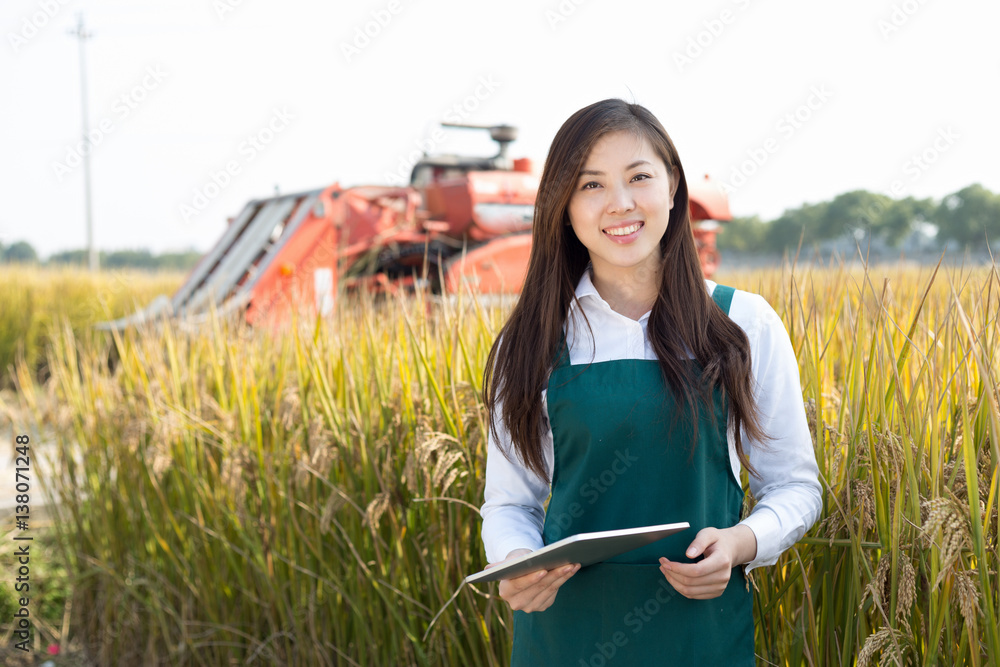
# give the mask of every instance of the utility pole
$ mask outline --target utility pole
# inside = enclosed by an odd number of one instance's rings
[[[99,261],[97,252],[94,246],[93,229],[91,187],[90,156],[92,146],[90,145],[85,56],[85,41],[91,38],[93,34],[85,30],[83,12],[78,14],[78,23],[75,30],[70,30],[69,34],[79,39],[79,52],[81,87],[82,133],[83,148],[82,152],[84,172],[84,190],[87,243],[90,271],[96,273],[99,269]]]

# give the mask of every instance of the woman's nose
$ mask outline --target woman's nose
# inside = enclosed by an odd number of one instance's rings
[[[634,199],[629,188],[622,186],[613,186],[608,188],[608,213],[613,214],[620,215],[632,210],[635,206]]]

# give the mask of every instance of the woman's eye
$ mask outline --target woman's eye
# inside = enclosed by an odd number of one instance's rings
[[[588,189],[593,189],[599,185],[598,183],[592,181],[584,184],[584,185],[580,188],[585,190]]]
[[[635,179],[644,180],[650,178],[649,175],[645,174],[638,174],[634,176],[632,180],[637,180]]]

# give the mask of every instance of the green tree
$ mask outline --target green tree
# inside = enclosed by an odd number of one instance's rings
[[[764,247],[765,235],[768,229],[767,224],[757,216],[735,218],[721,228],[717,238],[717,246],[722,250],[728,250],[745,253],[757,253],[766,252]]]
[[[977,183],[944,197],[933,214],[934,222],[939,226],[939,238],[946,240],[953,240],[966,247],[974,247],[985,243],[988,237],[992,244],[1000,239],[1000,197]]]
[[[38,257],[36,252],[30,244],[24,241],[19,241],[3,249],[2,258],[3,262],[8,263],[38,263]]]
[[[182,270],[191,271],[205,253],[192,249],[186,251],[162,253],[157,258],[157,268],[165,270]]]
[[[121,250],[109,252],[99,251],[100,266],[105,269],[137,268],[150,271],[163,270],[175,270],[188,271],[192,269],[202,257],[203,253],[193,249],[177,252],[165,253],[158,255],[154,255],[147,249],[137,249],[133,250]],[[64,265],[68,264],[84,266],[88,265],[88,252],[84,249],[62,251],[51,255],[48,259],[48,263],[54,265]]]
[[[865,190],[856,190],[838,195],[832,200],[823,212],[814,240],[825,240],[854,235],[859,230],[874,237],[879,235],[885,211],[891,206],[892,200],[888,196],[872,193]]]
[[[46,263],[53,264],[70,264],[87,266],[88,262],[88,253],[84,248],[79,250],[70,250],[52,254],[48,259]],[[99,253],[99,258],[103,260],[103,253]]]
[[[884,211],[879,224],[881,235],[890,246],[897,247],[913,230],[913,224],[918,221],[930,221],[933,217],[936,206],[931,198],[918,199],[908,197],[904,199],[892,201]]]
[[[764,244],[768,252],[774,253],[795,252],[801,239],[804,246],[832,237],[823,225],[829,202],[822,202],[817,204],[805,204],[799,208],[786,210],[780,217],[768,224]]]
[[[114,251],[108,254],[106,260],[102,261],[102,266],[111,269],[126,268],[126,267],[146,269],[153,269],[157,267],[157,262],[148,249],[138,249],[136,250],[126,250]]]

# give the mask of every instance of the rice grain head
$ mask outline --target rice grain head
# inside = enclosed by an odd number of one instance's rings
[[[223,486],[229,489],[232,498],[237,500],[243,497],[248,489],[244,473],[251,465],[250,455],[243,449],[239,448],[232,448],[222,460],[220,475],[220,481]]]
[[[980,595],[978,583],[978,574],[976,570],[963,570],[955,573],[953,591],[953,597],[957,599],[959,610],[967,625],[971,625],[979,615],[979,609]]]
[[[891,641],[891,628],[882,628],[869,636],[865,641],[858,655],[857,667],[869,667],[872,663],[873,658]]]
[[[301,403],[298,388],[295,384],[289,384],[283,391],[278,410],[277,421],[283,428],[285,432],[291,432],[301,417]]]
[[[877,565],[875,573],[870,583],[866,587],[859,604],[859,611],[863,608],[865,603],[870,596],[879,608],[886,611],[887,603],[890,598],[889,583],[889,576],[891,569],[891,555],[887,553],[882,555]]]
[[[971,548],[971,537],[968,517],[963,515],[956,500],[950,497],[940,497],[925,501],[927,517],[922,528],[922,534],[927,544],[936,547],[941,555],[941,570],[932,587],[937,588],[948,574],[964,548]],[[935,541],[939,530],[941,534],[941,542]]]
[[[334,516],[347,502],[344,498],[343,495],[335,490],[331,490],[326,503],[322,514],[320,518],[319,525],[321,533],[325,533],[329,532],[330,525]]]
[[[908,619],[911,614],[917,596],[916,583],[916,571],[910,559],[904,552],[900,557],[898,563],[899,567],[898,578],[896,617],[898,623],[908,626]]]
[[[463,453],[457,449],[453,449],[439,456],[435,465],[432,480],[432,488],[436,489],[443,495],[460,470],[451,468],[455,463],[463,458]],[[441,484],[447,479],[447,483]]]
[[[878,663],[879,667],[892,665],[901,667],[913,664],[912,647],[910,637],[899,630],[891,627],[883,627],[868,637],[858,655],[857,667],[865,667],[871,665],[876,654],[881,653]]]
[[[373,531],[378,529],[380,521],[382,516],[388,508],[390,503],[390,494],[384,491],[377,494],[373,500],[368,504],[365,514],[365,524],[369,526]]]
[[[832,540],[840,536],[845,531],[850,520],[855,531],[864,537],[870,530],[874,530],[877,520],[875,506],[875,497],[872,482],[868,479],[852,478],[838,495],[838,503],[822,523],[825,528],[825,535]]]

